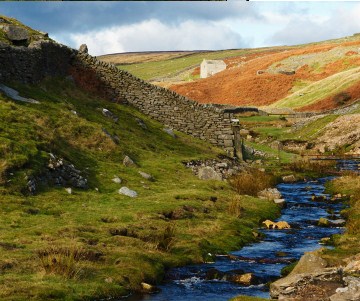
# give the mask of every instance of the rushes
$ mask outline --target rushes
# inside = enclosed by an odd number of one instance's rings
[[[38,251],[38,256],[40,259],[41,263],[47,274],[51,274],[60,275],[68,279],[77,279],[81,271],[81,261],[85,259],[83,248],[73,245],[69,247],[59,247],[51,246],[44,250]]]
[[[261,171],[257,170],[253,170],[244,172],[230,179],[230,183],[237,193],[242,195],[246,195],[257,196],[258,192],[264,189],[272,186],[274,182],[273,176],[267,174]]]

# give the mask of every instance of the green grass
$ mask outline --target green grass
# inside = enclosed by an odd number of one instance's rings
[[[338,116],[336,115],[327,115],[312,122],[311,122],[298,130],[292,133],[292,136],[297,139],[302,140],[309,140],[314,139],[321,135],[323,133],[325,126],[334,121]]]
[[[353,84],[358,81],[360,67],[356,67],[342,72],[337,73],[319,81],[317,81],[278,101],[270,105],[270,107],[281,108],[300,108],[314,103],[325,98],[336,94],[344,90],[349,87]]]
[[[281,150],[280,152],[276,149],[271,148],[270,146],[253,142],[246,141],[245,144],[255,149],[263,152],[267,154],[269,162],[270,161],[275,161],[275,160],[279,163],[274,162],[276,165],[281,162],[282,163],[289,163],[293,161],[297,156],[295,154],[287,152]],[[279,158],[281,159],[279,161],[278,157]]]
[[[259,115],[255,115],[255,116],[244,117],[240,117],[238,118],[241,124],[242,123],[246,124],[251,123],[269,123],[273,122],[282,121],[280,116],[268,116],[264,115],[264,116]]]
[[[17,20],[13,18],[10,18],[6,16],[2,15],[0,15],[0,19],[1,18],[9,22],[9,24],[15,25],[23,28],[27,30],[29,34],[29,42],[33,41],[34,40],[34,36],[41,35],[41,33],[40,32],[29,27],[23,24]],[[12,44],[12,41],[9,40],[3,30],[0,29],[0,41],[8,44]],[[49,40],[49,38],[47,37],[43,37],[44,40]]]
[[[247,296],[240,296],[233,298],[228,301],[267,301],[271,299],[260,298],[258,297]]]
[[[132,107],[109,102],[80,90],[70,81],[62,79],[46,80],[37,86],[8,84],[19,91],[20,95],[38,100],[41,104],[28,104],[14,101],[0,94],[0,166],[1,170],[0,203],[0,300],[50,300],[87,300],[123,296],[129,291],[139,290],[141,281],[155,284],[160,282],[167,267],[205,261],[208,253],[221,253],[240,247],[254,239],[252,232],[265,218],[274,219],[278,214],[278,208],[273,204],[256,198],[237,195],[226,182],[200,180],[180,162],[195,159],[214,158],[223,151],[204,142],[179,133],[177,140],[165,133],[162,125],[141,114]],[[40,173],[46,166],[49,151],[73,163],[89,179],[89,190],[74,189],[73,194],[68,194],[62,187],[41,187],[36,195],[23,194],[27,175]],[[185,212],[179,220],[167,220],[163,214],[173,211],[183,211],[184,205],[193,207],[193,212]],[[117,193],[120,186],[126,186],[138,192],[139,196],[133,200]],[[243,208],[239,217],[228,211],[235,197]],[[119,117],[118,123],[104,116],[101,108],[107,108]],[[124,167],[122,161],[126,154],[136,161],[137,167]],[[102,128],[119,137],[118,145],[103,133]],[[139,175],[140,170],[151,174],[155,180],[150,182]],[[147,131],[138,125],[136,118],[141,118],[147,125]],[[115,174],[123,180],[121,185],[111,182]],[[125,228],[129,234],[125,236],[117,235]],[[217,202],[210,201],[210,197],[217,197]]]
[[[343,211],[343,216],[347,219],[345,233],[341,235],[336,235],[332,237],[335,247],[334,249],[326,250],[325,254],[323,255],[331,264],[336,265],[344,264],[344,259],[359,253],[360,251],[360,176],[356,174],[349,175],[337,178],[327,184],[326,193],[336,194],[340,193],[350,196],[350,199],[348,203],[349,207]]]

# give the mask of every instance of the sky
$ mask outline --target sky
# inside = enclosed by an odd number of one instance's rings
[[[88,45],[89,53],[93,55],[126,52],[184,50],[211,50],[299,44],[347,36],[360,32],[360,2],[323,2],[297,2],[273,1],[259,2],[230,0],[226,2],[208,1],[144,1],[134,2],[130,1],[118,2],[97,1],[65,2],[0,2],[0,14],[16,18],[33,28],[50,33],[50,37],[73,48],[77,48],[84,43]]]

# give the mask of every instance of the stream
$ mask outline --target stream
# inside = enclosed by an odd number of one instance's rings
[[[217,256],[214,263],[210,263],[187,266],[173,269],[168,272],[166,282],[159,286],[161,292],[152,295],[138,296],[134,295],[124,300],[131,301],[138,301],[142,300],[157,301],[225,301],[238,295],[245,295],[269,298],[269,291],[266,283],[279,278],[281,269],[290,263],[300,258],[306,252],[320,248],[319,239],[343,232],[343,227],[327,228],[317,226],[317,221],[322,217],[330,219],[329,209],[333,210],[336,219],[340,218],[339,213],[344,205],[340,204],[332,204],[322,201],[315,201],[311,200],[312,195],[320,196],[324,195],[325,183],[334,177],[326,177],[311,181],[291,183],[282,183],[276,186],[288,204],[282,211],[282,215],[277,221],[287,221],[292,227],[291,229],[277,230],[260,229],[265,237],[259,242],[248,245],[237,251],[231,252],[234,257],[224,256]],[[253,273],[258,280],[257,285],[245,286],[222,280],[206,280],[206,274],[211,268],[222,272],[241,271],[245,273]],[[357,162],[345,160],[338,162],[338,169],[347,170],[355,170],[359,167]]]

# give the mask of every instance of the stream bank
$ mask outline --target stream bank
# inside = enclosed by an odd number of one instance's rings
[[[322,238],[343,232],[343,228],[338,226],[328,227],[322,227],[318,226],[319,219],[340,220],[339,212],[343,209],[344,205],[336,202],[326,202],[329,197],[325,192],[325,183],[333,178],[326,177],[315,180],[280,184],[277,187],[287,202],[287,207],[282,210],[282,215],[278,220],[285,220],[291,225],[291,229],[262,229],[265,238],[261,242],[252,244],[232,253],[228,256],[217,256],[214,263],[195,265],[172,269],[168,272],[166,282],[160,286],[161,292],[157,294],[142,296],[133,296],[125,300],[136,301],[140,300],[163,301],[169,300],[180,301],[190,300],[197,301],[224,301],[239,295],[245,295],[269,298],[269,289],[266,283],[278,279],[282,268],[299,259],[304,253],[319,248],[319,242]],[[253,275],[253,280],[250,285],[240,285],[229,280],[231,275],[239,275],[244,273]],[[350,162],[345,162],[340,168],[348,169],[354,165]],[[316,202],[312,199],[314,195],[319,197]],[[215,273],[219,277],[210,277]]]

